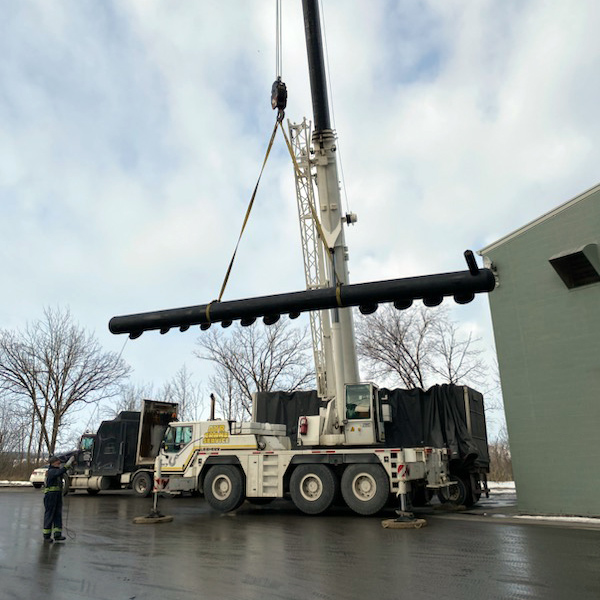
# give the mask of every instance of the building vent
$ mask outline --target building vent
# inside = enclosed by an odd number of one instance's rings
[[[566,286],[570,289],[600,282],[600,263],[597,244],[591,243],[581,248],[562,253],[549,259],[550,263],[562,280]]]

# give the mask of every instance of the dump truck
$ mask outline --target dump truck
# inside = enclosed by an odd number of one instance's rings
[[[177,404],[146,399],[142,401],[142,411],[121,411],[115,419],[102,421],[96,433],[85,433],[81,438],[75,455],[76,459],[68,480],[68,491],[84,490],[93,495],[106,490],[132,489],[137,496],[146,497],[151,493],[154,462],[159,452],[164,435],[168,427],[177,417]]]

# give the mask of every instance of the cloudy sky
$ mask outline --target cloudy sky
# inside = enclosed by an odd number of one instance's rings
[[[158,1],[0,0],[0,223],[3,291],[0,303],[0,327],[15,328],[42,316],[44,306],[69,306],[77,322],[94,331],[105,349],[121,352],[125,338],[110,335],[107,326],[111,316],[208,302],[217,297],[262,161],[274,120],[269,91],[275,76],[275,0],[182,0]],[[479,0],[322,0],[334,120],[339,139],[346,209],[358,214],[358,223],[347,231],[352,283],[464,269],[463,250],[481,248],[598,183],[600,80],[600,3],[593,0]],[[277,138],[224,300],[303,289],[304,282],[292,167],[281,137]],[[133,366],[135,380],[161,385],[185,363],[202,379],[207,375],[192,354],[199,332],[148,333],[124,346],[123,357]],[[312,114],[300,0],[283,0],[283,76],[289,95],[286,117],[295,123]],[[470,305],[453,309],[453,316],[493,347],[488,302],[483,296]]]

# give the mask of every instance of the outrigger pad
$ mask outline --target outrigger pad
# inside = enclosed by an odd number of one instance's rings
[[[136,517],[132,520],[134,524],[151,524],[164,523],[173,521],[173,516],[168,515],[156,514],[150,513],[149,515],[145,516]]]
[[[383,520],[381,524],[383,528],[398,529],[419,529],[427,525],[426,519],[417,518],[412,520],[405,520],[389,519]]]

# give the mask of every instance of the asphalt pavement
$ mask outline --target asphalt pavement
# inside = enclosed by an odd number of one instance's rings
[[[340,507],[316,518],[301,514],[290,502],[278,501],[268,506],[243,505],[235,514],[221,515],[211,510],[201,497],[160,498],[159,510],[174,517],[171,523],[135,525],[132,518],[149,514],[153,501],[139,499],[126,492],[105,493],[92,497],[78,492],[67,497],[64,514],[67,542],[44,545],[41,536],[43,508],[41,491],[30,488],[0,488],[0,599],[95,600],[174,599],[247,600],[282,599],[289,600],[392,599],[453,599],[472,598],[540,600],[599,600],[600,588],[600,527],[593,523],[521,521],[513,493],[496,493],[469,511],[447,512],[437,507],[421,513],[428,525],[418,530],[384,529],[381,522],[395,513],[362,518]]]

